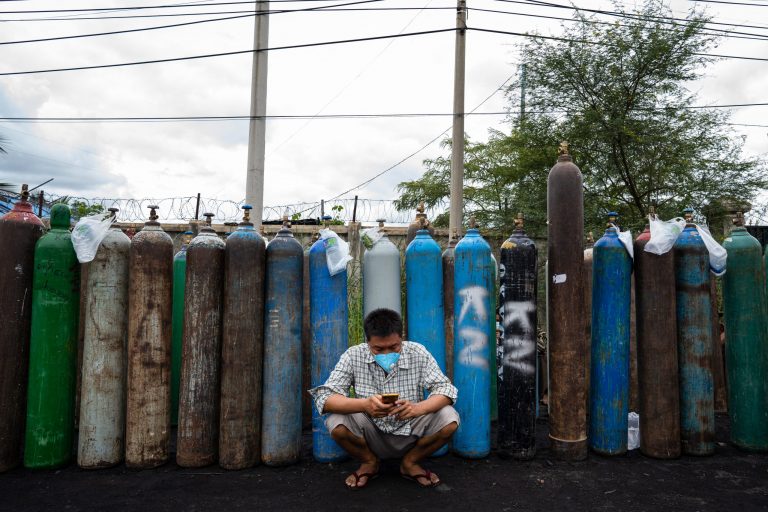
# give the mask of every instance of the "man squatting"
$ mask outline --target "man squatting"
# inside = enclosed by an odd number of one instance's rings
[[[381,459],[400,458],[400,472],[403,477],[416,482],[424,488],[440,484],[439,476],[419,465],[425,458],[446,444],[458,427],[460,417],[452,406],[457,397],[457,390],[442,372],[434,358],[422,344],[402,340],[402,320],[397,312],[387,309],[377,309],[368,314],[364,321],[364,330],[367,343],[352,346],[343,354],[325,383],[309,391],[320,414],[326,414],[325,424],[333,439],[347,452],[361,463],[360,467],[346,478],[345,484],[351,489],[364,488],[378,473]],[[399,399],[388,405],[382,401],[382,394],[399,393]],[[350,386],[354,386],[356,398],[348,397]],[[428,391],[428,397],[424,400],[424,390]]]

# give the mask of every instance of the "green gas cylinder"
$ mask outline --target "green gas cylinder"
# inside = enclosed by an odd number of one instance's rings
[[[70,218],[70,208],[63,204],[56,204],[51,211],[51,230],[36,243],[33,275],[29,374],[24,464],[28,468],[53,468],[67,463],[71,455],[73,443],[79,296],[79,265],[69,232]]]
[[[183,235],[181,248],[173,258],[172,333],[171,378],[171,424],[175,426],[178,422],[179,398],[183,336],[184,315],[187,248],[193,236],[193,231],[186,231]]]
[[[728,375],[728,407],[731,423],[731,442],[742,449],[768,451],[768,337],[766,321],[766,306],[765,271],[763,264],[760,243],[743,228],[743,216],[739,213],[734,220],[735,227],[723,244],[727,252],[728,269],[723,278],[723,296],[725,327],[726,364]]]

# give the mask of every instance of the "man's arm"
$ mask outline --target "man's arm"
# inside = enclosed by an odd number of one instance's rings
[[[332,394],[326,399],[323,413],[351,414],[360,412],[365,413],[372,417],[382,417],[386,416],[395,408],[395,404],[384,404],[381,400],[381,395],[373,395],[367,398],[351,398],[338,394]]]
[[[457,389],[453,386],[448,378],[441,371],[434,357],[425,350],[424,352],[425,364],[421,385],[428,390],[429,395],[426,400],[415,403],[404,400],[398,400],[396,403],[397,407],[390,412],[390,415],[394,415],[401,419],[407,419],[420,416],[438,411],[447,405],[452,405],[455,401],[457,397]]]
[[[438,411],[447,405],[451,405],[453,402],[449,397],[441,394],[432,394],[426,400],[416,403],[405,400],[399,400],[395,403],[396,407],[389,412],[389,415],[395,415],[399,419],[403,420],[424,415]]]

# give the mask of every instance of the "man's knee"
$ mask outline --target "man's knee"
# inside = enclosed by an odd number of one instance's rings
[[[444,439],[448,439],[454,434],[458,427],[458,423],[454,421],[445,426],[437,432],[440,438]]]
[[[337,442],[349,439],[352,437],[356,437],[345,425],[341,424],[335,427],[330,433],[333,440]]]

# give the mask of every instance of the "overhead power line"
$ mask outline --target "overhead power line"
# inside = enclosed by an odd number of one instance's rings
[[[189,2],[173,4],[167,4],[136,6],[108,7],[96,8],[79,8],[57,9],[0,11],[0,14],[41,14],[86,12],[100,12],[123,11],[163,9],[205,7],[216,6],[233,5],[254,4],[253,0],[241,0],[239,1],[231,1],[221,2],[217,1],[205,2]],[[320,2],[326,2],[330,0],[271,0],[272,3],[297,3]]]
[[[246,115],[218,116],[151,116],[145,117],[141,116],[109,117],[0,117],[0,121],[13,122],[31,122],[60,123],[73,122],[78,123],[123,122],[172,122],[195,121],[249,121],[253,119],[278,120],[334,119],[364,119],[399,118],[452,117],[454,113],[372,113],[368,114],[315,114],[281,115],[251,116]],[[465,115],[486,115],[490,116],[507,115],[507,111],[497,112],[470,112]]]
[[[358,38],[291,45],[273,47],[256,50],[252,49],[219,53],[142,61],[138,61],[110,64],[61,68],[0,73],[0,76],[10,76],[85,70],[111,68],[193,60],[227,56],[250,54],[256,51],[270,51],[314,47],[371,41],[404,37],[408,37],[450,32],[455,32],[455,28],[424,31]]]
[[[280,10],[258,11],[251,11],[247,14],[203,20],[198,20],[173,24],[139,28],[95,33],[81,34],[43,38],[11,41],[0,41],[0,45],[7,45],[27,43],[48,42],[62,40],[123,34],[179,27],[214,22],[266,15],[315,11],[329,8],[378,2],[383,0],[359,0],[353,2],[297,9]]]
[[[768,4],[757,3],[741,2],[728,1],[718,0],[690,0],[693,1],[707,3],[719,4],[738,5],[754,7],[768,7]]]
[[[573,42],[603,46],[606,46],[606,44],[584,39],[574,39],[570,38],[523,33],[499,30],[468,27],[467,30],[490,33],[540,39],[555,40],[567,42]],[[760,57],[718,54],[698,53],[692,53],[692,55],[706,57],[755,61],[768,62],[768,58]]]
[[[555,3],[538,0],[494,0],[498,2],[520,4],[530,6],[537,6],[564,9],[579,12],[579,11],[605,15],[614,17],[634,19],[638,20],[647,19],[653,19],[678,22],[686,24],[692,20],[686,18],[666,17],[652,16],[614,11],[609,11],[598,9],[592,9],[584,8],[572,5],[563,5]],[[755,25],[728,23],[712,21],[705,22],[705,25],[716,25],[743,28],[747,28],[768,29],[768,26],[762,25]]]
[[[96,65],[9,72],[1,72],[0,76],[11,76],[100,69],[134,66],[211,58],[249,54],[255,51],[272,51],[364,42],[379,40],[435,34],[449,32],[455,32],[457,28],[446,28],[433,30],[338,40],[279,46],[255,50],[253,49],[197,55],[140,61]],[[600,45],[604,44],[587,40],[582,40],[560,37],[472,27],[467,27],[467,30],[513,36]],[[768,62],[768,58],[719,54],[693,53],[698,56],[764,62]]]
[[[283,120],[330,119],[365,119],[451,117],[454,113],[433,113],[370,113],[302,114],[254,116],[243,115],[193,116],[108,116],[98,117],[94,116],[70,117],[0,117],[0,121],[4,122],[47,123],[91,123],[152,122],[241,121],[248,121],[252,119]],[[742,103],[707,105],[698,105],[676,106],[671,108],[688,110],[757,107],[768,106],[768,102],[763,103]],[[509,115],[508,111],[477,112],[478,108],[488,101],[489,97],[472,110],[462,115],[490,116]],[[567,110],[557,111],[526,111],[531,114],[567,113]],[[671,107],[663,107],[638,109],[636,110],[659,112]],[[735,123],[723,123],[728,125],[751,126],[747,124]]]

